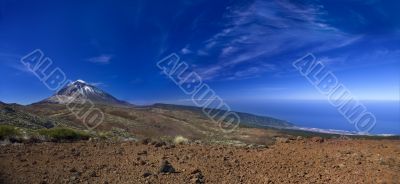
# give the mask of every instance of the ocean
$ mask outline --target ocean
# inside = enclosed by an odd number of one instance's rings
[[[320,100],[267,100],[269,101],[233,102],[226,102],[234,111],[246,112],[259,115],[269,116],[288,121],[298,126],[308,128],[331,129],[349,131],[353,132],[357,130],[354,125],[348,122],[328,101]],[[400,101],[361,101],[366,107],[376,118],[376,124],[372,130],[368,133],[375,134],[395,134],[400,135]]]

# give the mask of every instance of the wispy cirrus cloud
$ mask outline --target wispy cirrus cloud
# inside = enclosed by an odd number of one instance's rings
[[[273,65],[275,68],[283,64],[278,64],[272,61],[274,56],[281,55],[297,54],[300,50],[315,51],[325,51],[350,45],[362,38],[362,35],[350,35],[330,25],[321,17],[326,14],[323,6],[294,3],[287,1],[265,1],[257,0],[247,6],[229,7],[223,19],[221,26],[223,29],[204,41],[204,46],[197,51],[199,57],[210,55],[206,53],[217,53],[217,62],[212,65],[202,66],[198,70],[202,77],[210,80],[218,78],[240,79],[240,76],[246,77],[253,73],[256,78],[260,73],[270,71],[262,68],[263,64]],[[232,72],[228,71],[232,68]]]
[[[323,57],[319,59],[322,63],[329,67],[333,70],[336,71],[354,70],[361,67],[378,67],[381,65],[398,63],[398,58],[400,58],[400,50],[393,50],[383,49],[381,50],[376,50],[374,51],[361,53],[356,55],[342,54],[338,56],[332,57]]]
[[[100,55],[95,57],[89,58],[86,60],[93,63],[102,64],[109,64],[113,57],[112,55],[104,54]]]
[[[1,60],[0,64],[1,64],[9,68],[11,68],[18,72],[17,74],[22,73],[33,74],[31,70],[27,67],[20,61],[23,56],[22,55],[7,53],[0,53],[0,60]]]
[[[104,84],[106,83],[100,82],[89,82],[89,84],[97,87],[106,87],[109,85]]]
[[[246,69],[237,71],[233,73],[234,74],[226,79],[230,80],[243,79],[254,78],[259,77],[259,75],[265,72],[272,71],[276,69],[276,66],[271,64],[265,64],[263,65],[248,67]]]
[[[189,45],[186,45],[185,47],[181,49],[181,53],[184,54],[189,54],[193,53],[193,51],[189,49]]]
[[[197,69],[197,73],[198,71],[202,77],[203,80],[213,80],[217,77],[219,77],[222,79],[218,79],[222,81],[227,80],[237,80],[255,78],[260,77],[260,75],[266,72],[271,72],[276,70],[277,69],[275,65],[266,63],[260,63],[253,65],[244,67],[243,69],[230,70],[225,68],[225,70],[223,65],[213,65],[212,67],[204,68]],[[219,72],[223,70],[224,70],[224,72]]]

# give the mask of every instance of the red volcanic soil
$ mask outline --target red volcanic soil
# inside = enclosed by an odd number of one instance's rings
[[[197,144],[183,145],[147,144],[132,142],[121,142],[117,143],[99,142],[55,143],[24,144],[0,146],[0,183],[142,183],[225,183],[229,184],[236,183],[373,183],[400,183],[400,142],[387,140],[347,140],[331,139],[323,141],[316,139],[285,141],[265,148],[255,148]]]

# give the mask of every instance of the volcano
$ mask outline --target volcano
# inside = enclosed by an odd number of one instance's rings
[[[82,80],[77,80],[69,84],[64,87],[55,94],[50,97],[43,100],[39,103],[54,103],[58,104],[75,103],[73,102],[80,103],[86,101],[90,101],[97,104],[114,105],[121,105],[125,106],[128,105],[132,105],[127,102],[120,100],[99,88],[86,82]]]

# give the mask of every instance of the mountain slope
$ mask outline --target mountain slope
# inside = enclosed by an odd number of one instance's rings
[[[75,103],[83,102],[86,100],[90,100],[91,102],[100,104],[121,105],[131,105],[125,101],[119,100],[106,92],[94,86],[87,83],[82,80],[77,80],[77,81],[70,83],[60,90],[54,95],[48,98],[43,100],[38,103],[49,103],[64,104],[72,102],[77,102]]]
[[[183,136],[193,140],[201,140],[207,142],[227,142],[236,144],[245,143],[255,143],[266,144],[271,143],[275,136],[281,136],[284,134],[277,129],[287,128],[293,126],[291,123],[278,119],[237,112],[241,119],[241,124],[232,132],[228,133],[220,127],[220,125],[207,117],[203,112],[201,108],[191,106],[187,106],[163,104],[156,104],[148,106],[133,106],[126,102],[119,100],[106,92],[81,80],[78,80],[64,87],[54,95],[37,103],[26,106],[17,106],[11,109],[5,108],[1,114],[0,123],[13,124],[20,127],[47,128],[54,126],[70,127],[82,130],[92,129],[97,132],[116,132],[120,135],[137,138],[157,138]],[[95,107],[103,113],[104,117],[103,121],[95,127],[90,127],[81,120],[85,119],[78,116],[67,107],[66,103],[81,103],[88,100],[94,102]],[[86,105],[81,106],[79,105],[75,107],[84,109]],[[3,106],[12,106],[9,104],[3,104]],[[78,108],[74,112],[81,112]]]
[[[249,113],[235,112],[240,118],[240,120],[241,126],[245,126],[261,128],[269,128],[267,127],[276,128],[287,128],[295,126],[292,123],[282,120],[270,117],[251,114]],[[199,114],[204,116],[204,118],[208,118],[202,113],[202,108],[198,107],[181,105],[165,104],[159,103],[157,103],[149,107],[168,109],[181,110],[191,111]],[[225,114],[223,113],[217,113],[220,114]],[[223,111],[225,110],[221,110],[219,111]]]
[[[0,101],[0,125],[2,124],[11,125],[19,127],[29,128],[33,129],[44,128],[49,128],[54,127],[55,123],[55,121],[51,119],[33,114],[23,110],[24,106],[22,106],[14,104],[9,104],[1,103]]]
[[[96,104],[96,108],[99,108],[104,114],[104,121],[93,130],[99,132],[116,132],[120,135],[128,135],[137,138],[152,138],[156,139],[174,137],[179,135],[194,140],[200,140],[206,142],[222,142],[238,144],[245,143],[251,143],[268,144],[272,142],[274,136],[282,136],[282,133],[277,130],[266,127],[262,128],[256,128],[253,126],[240,126],[230,133],[227,133],[220,128],[218,123],[214,122],[208,118],[200,111],[181,108],[172,108],[157,106],[136,107],[118,106],[100,104]],[[53,118],[64,120],[68,124],[63,124],[59,126],[73,127],[79,129],[86,129],[83,122],[77,118],[63,104],[45,103],[40,103],[27,106],[26,110],[39,116],[49,116]]]

